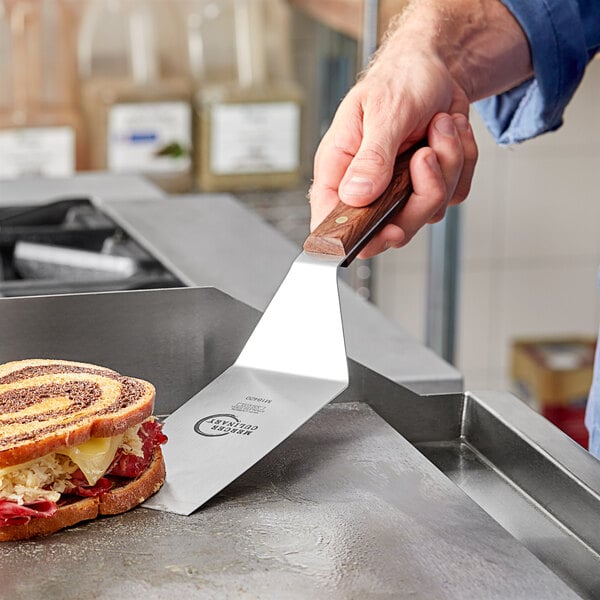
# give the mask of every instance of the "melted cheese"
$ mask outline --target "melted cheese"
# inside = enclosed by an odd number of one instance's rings
[[[94,485],[102,476],[106,471],[112,462],[118,449],[121,444],[123,439],[123,434],[118,436],[101,438],[93,438],[79,445],[71,447],[59,449],[56,452],[67,456],[77,465],[84,475],[90,485]]]
[[[57,501],[68,486],[72,475],[79,467],[90,485],[94,485],[109,467],[120,447],[127,453],[143,457],[142,442],[138,434],[139,424],[120,435],[106,438],[93,438],[77,446],[61,449],[40,458],[16,465],[0,468],[0,500],[10,500],[21,504],[35,501],[41,498]]]

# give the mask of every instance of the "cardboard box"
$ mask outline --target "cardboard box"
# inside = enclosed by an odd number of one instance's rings
[[[587,447],[588,435],[584,423],[585,408],[593,377],[593,367],[596,343],[596,338],[576,337],[562,338],[523,339],[515,340],[512,349],[512,380],[516,395],[542,414],[581,445]]]

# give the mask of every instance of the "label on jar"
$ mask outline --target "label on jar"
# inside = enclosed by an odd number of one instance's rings
[[[29,127],[0,130],[0,179],[14,178],[25,175],[38,175],[52,177],[69,177],[75,172],[75,133],[72,128],[65,126],[55,127]]]
[[[127,103],[117,104],[110,108],[108,122],[107,159],[108,170],[115,172],[181,173],[189,170],[191,165],[191,137],[192,123],[191,106],[185,102],[148,102],[146,103]]]
[[[210,166],[212,172],[217,175],[260,173],[260,174],[293,172],[299,168],[300,155],[300,107],[295,101],[222,104],[212,107],[211,114]]]

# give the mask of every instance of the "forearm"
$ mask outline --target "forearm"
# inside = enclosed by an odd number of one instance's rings
[[[407,9],[399,12],[375,58],[340,104],[329,129],[322,138],[315,156],[314,177],[311,192],[311,224],[313,228],[341,201],[351,206],[365,206],[376,200],[384,191],[393,176],[394,164],[398,154],[424,138],[428,144],[416,150],[409,163],[413,191],[404,208],[374,238],[361,256],[365,258],[391,247],[402,247],[424,224],[441,219],[448,205],[460,202],[467,196],[477,156],[477,146],[466,116],[469,112],[470,94],[479,93],[487,83],[478,83],[479,76],[467,80],[463,69],[458,69],[459,51],[464,51],[477,66],[477,73],[483,73],[488,60],[484,45],[490,41],[484,30],[496,13],[487,13],[482,9],[494,0],[408,0]],[[473,15],[463,25],[456,8]],[[523,73],[528,72],[526,58]]]
[[[401,63],[402,53],[418,51],[436,58],[445,65],[454,81],[464,92],[470,102],[508,90],[531,77],[533,72],[528,41],[518,22],[499,0],[411,0],[410,4],[392,21],[378,55]]]

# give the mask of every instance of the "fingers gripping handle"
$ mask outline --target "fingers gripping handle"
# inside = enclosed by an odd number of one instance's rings
[[[304,250],[309,253],[336,256],[344,259],[340,266],[348,266],[360,251],[376,233],[389,219],[393,215],[402,208],[412,193],[412,184],[410,178],[409,163],[414,152],[423,145],[418,144],[397,157],[395,164],[391,181],[385,191],[374,201],[366,207],[352,207],[340,201],[324,220],[307,238],[304,244]]]

